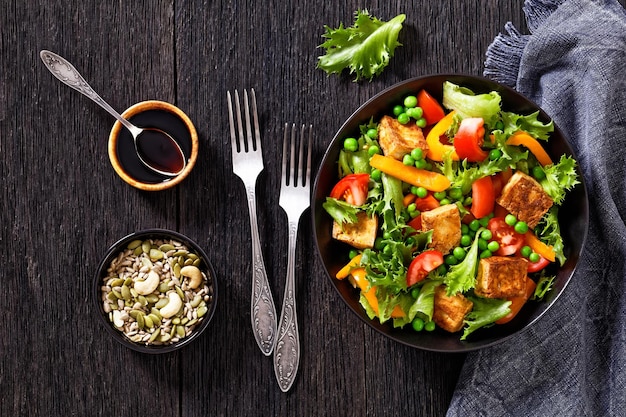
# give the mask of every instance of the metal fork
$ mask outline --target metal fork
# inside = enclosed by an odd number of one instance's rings
[[[300,140],[296,142],[297,130],[295,124],[290,128],[286,123],[284,132],[282,164],[282,176],[279,203],[287,215],[288,221],[288,255],[286,283],[278,331],[278,336],[274,350],[274,368],[276,377],[282,392],[288,391],[294,382],[299,364],[300,350],[295,298],[295,253],[299,220],[303,212],[310,204],[311,146],[312,126],[308,126],[308,140],[306,133],[307,129],[303,124],[300,131]],[[306,144],[306,165],[304,165],[304,150]],[[297,161],[295,158],[297,152]]]
[[[252,250],[253,272],[251,306],[251,320],[254,336],[259,347],[265,356],[269,356],[272,352],[275,343],[276,329],[276,309],[271,293],[263,259],[258,230],[255,193],[256,180],[259,174],[264,168],[256,103],[255,93],[252,88],[250,93],[254,127],[254,139],[252,134],[249,103],[247,91],[243,90],[243,95],[246,135],[244,131],[241,114],[239,95],[236,89],[234,92],[236,121],[238,137],[235,133],[235,120],[233,116],[233,104],[230,92],[227,92],[228,109],[232,150],[233,171],[243,182],[245,186],[248,204],[252,239]]]

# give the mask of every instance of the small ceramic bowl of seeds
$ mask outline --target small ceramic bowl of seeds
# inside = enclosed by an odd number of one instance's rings
[[[217,294],[217,284],[214,271],[206,254],[199,245],[180,233],[163,229],[149,229],[128,235],[112,245],[98,268],[93,289],[99,315],[107,330],[117,341],[134,350],[146,353],[165,353],[181,348],[199,337],[208,325],[216,308]]]

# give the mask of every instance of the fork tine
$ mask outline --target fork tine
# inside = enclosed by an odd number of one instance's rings
[[[235,90],[235,104],[237,124],[238,130],[239,144],[239,148],[241,152],[247,152],[248,148],[245,139],[241,113],[240,102],[239,95],[237,90]]]
[[[312,125],[309,125],[307,143],[308,141],[307,150],[306,175],[303,181],[303,186],[310,186],[311,170],[311,153],[312,131]],[[305,128],[303,124],[302,140],[304,140],[304,132]],[[304,145],[301,146],[304,147]]]
[[[254,149],[257,151],[261,151],[261,142],[260,133],[257,110],[255,90],[252,87],[250,94],[253,119],[255,136],[254,137]]]
[[[243,90],[244,112],[245,120],[246,134],[245,132],[246,138],[246,151],[250,151],[255,149],[254,142],[253,142],[251,125],[250,116],[250,108],[249,103],[248,94],[246,89]]]
[[[232,97],[230,91],[227,91],[227,95],[228,111],[230,130],[231,140],[232,154],[237,153],[237,140],[235,132],[235,125],[233,113],[232,102]]]

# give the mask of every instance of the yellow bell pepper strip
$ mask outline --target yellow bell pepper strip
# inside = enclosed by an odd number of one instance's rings
[[[355,256],[349,261],[349,262],[336,273],[336,278],[341,280],[347,277],[351,274],[351,271],[359,265],[362,255],[363,254],[359,254]]]
[[[550,157],[538,141],[527,133],[523,131],[518,131],[513,134],[507,139],[506,144],[509,145],[524,146],[535,156],[539,163],[543,166],[550,165],[553,163]]]
[[[555,262],[556,254],[553,247],[546,244],[537,238],[535,234],[530,231],[528,231],[525,235],[526,242],[531,249],[535,252],[551,262]]]
[[[427,158],[434,161],[443,161],[445,155],[449,154],[452,160],[458,161],[459,159],[454,146],[441,143],[440,136],[444,134],[452,124],[455,113],[456,112],[452,111],[434,125],[427,135],[426,139],[429,149],[426,155]]]
[[[377,316],[379,315],[378,300],[376,297],[376,287],[372,286],[367,292],[364,292],[365,297]],[[405,313],[402,310],[399,305],[396,305],[392,311],[390,317],[393,318],[398,318],[405,317]]]
[[[434,172],[417,168],[413,166],[404,165],[402,162],[391,157],[375,154],[370,160],[370,165],[375,168],[389,175],[407,183],[419,187],[423,187],[430,191],[437,192],[443,191],[450,187],[450,180],[444,175]]]
[[[361,267],[352,269],[351,275],[352,282],[356,284],[362,292],[366,293],[370,288],[370,284],[366,277],[366,269]]]

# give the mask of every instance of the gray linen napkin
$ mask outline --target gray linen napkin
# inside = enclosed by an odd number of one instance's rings
[[[530,329],[497,346],[468,354],[454,394],[447,416],[626,416],[626,79],[626,10],[615,0],[526,0],[524,7],[530,35],[523,35],[509,23],[488,49],[484,75],[513,87],[545,110],[569,138],[586,180],[590,201],[590,222],[588,239],[577,270],[569,285],[550,311]]]

